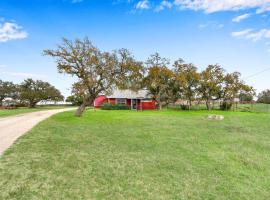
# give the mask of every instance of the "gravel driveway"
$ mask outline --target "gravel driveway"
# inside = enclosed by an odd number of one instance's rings
[[[55,114],[58,113],[71,110],[74,110],[74,108],[65,108],[67,109],[63,109],[51,110],[43,111],[28,113],[10,117],[2,118],[0,118],[0,156],[2,155],[4,151],[10,147],[16,140],[18,138],[34,127],[36,125],[43,120],[46,119]]]

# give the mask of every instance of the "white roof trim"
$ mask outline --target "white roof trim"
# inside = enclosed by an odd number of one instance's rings
[[[151,95],[148,95],[148,91],[146,90],[140,90],[136,92],[131,90],[114,90],[111,95],[108,95],[107,98],[119,98],[134,99],[138,99],[151,98]]]

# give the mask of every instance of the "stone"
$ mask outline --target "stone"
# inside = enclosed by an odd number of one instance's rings
[[[208,119],[211,120],[224,120],[224,116],[222,115],[208,115]]]

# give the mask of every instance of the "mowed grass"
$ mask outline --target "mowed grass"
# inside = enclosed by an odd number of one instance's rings
[[[11,116],[18,115],[26,113],[40,111],[53,109],[57,109],[66,108],[70,106],[37,106],[36,108],[32,108],[22,107],[15,109],[0,109],[0,118],[3,117],[7,117]]]
[[[82,118],[73,118],[73,112],[67,112],[56,115],[38,125],[26,135],[20,138],[0,159],[0,199],[18,199],[22,200],[39,199],[145,199],[222,199],[237,199],[241,200],[246,199],[270,199],[270,115],[261,113],[227,112],[213,111],[216,113],[225,115],[225,121],[210,121],[206,119],[208,111],[200,111],[185,112],[177,111],[147,111],[143,112],[121,111],[95,111],[88,110]]]

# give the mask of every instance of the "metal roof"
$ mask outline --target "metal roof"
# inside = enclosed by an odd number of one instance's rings
[[[134,99],[138,99],[151,98],[151,95],[149,95],[147,90],[140,90],[136,92],[137,91],[127,90],[119,90],[117,89],[113,91],[112,94],[107,96],[107,98],[121,98]]]

